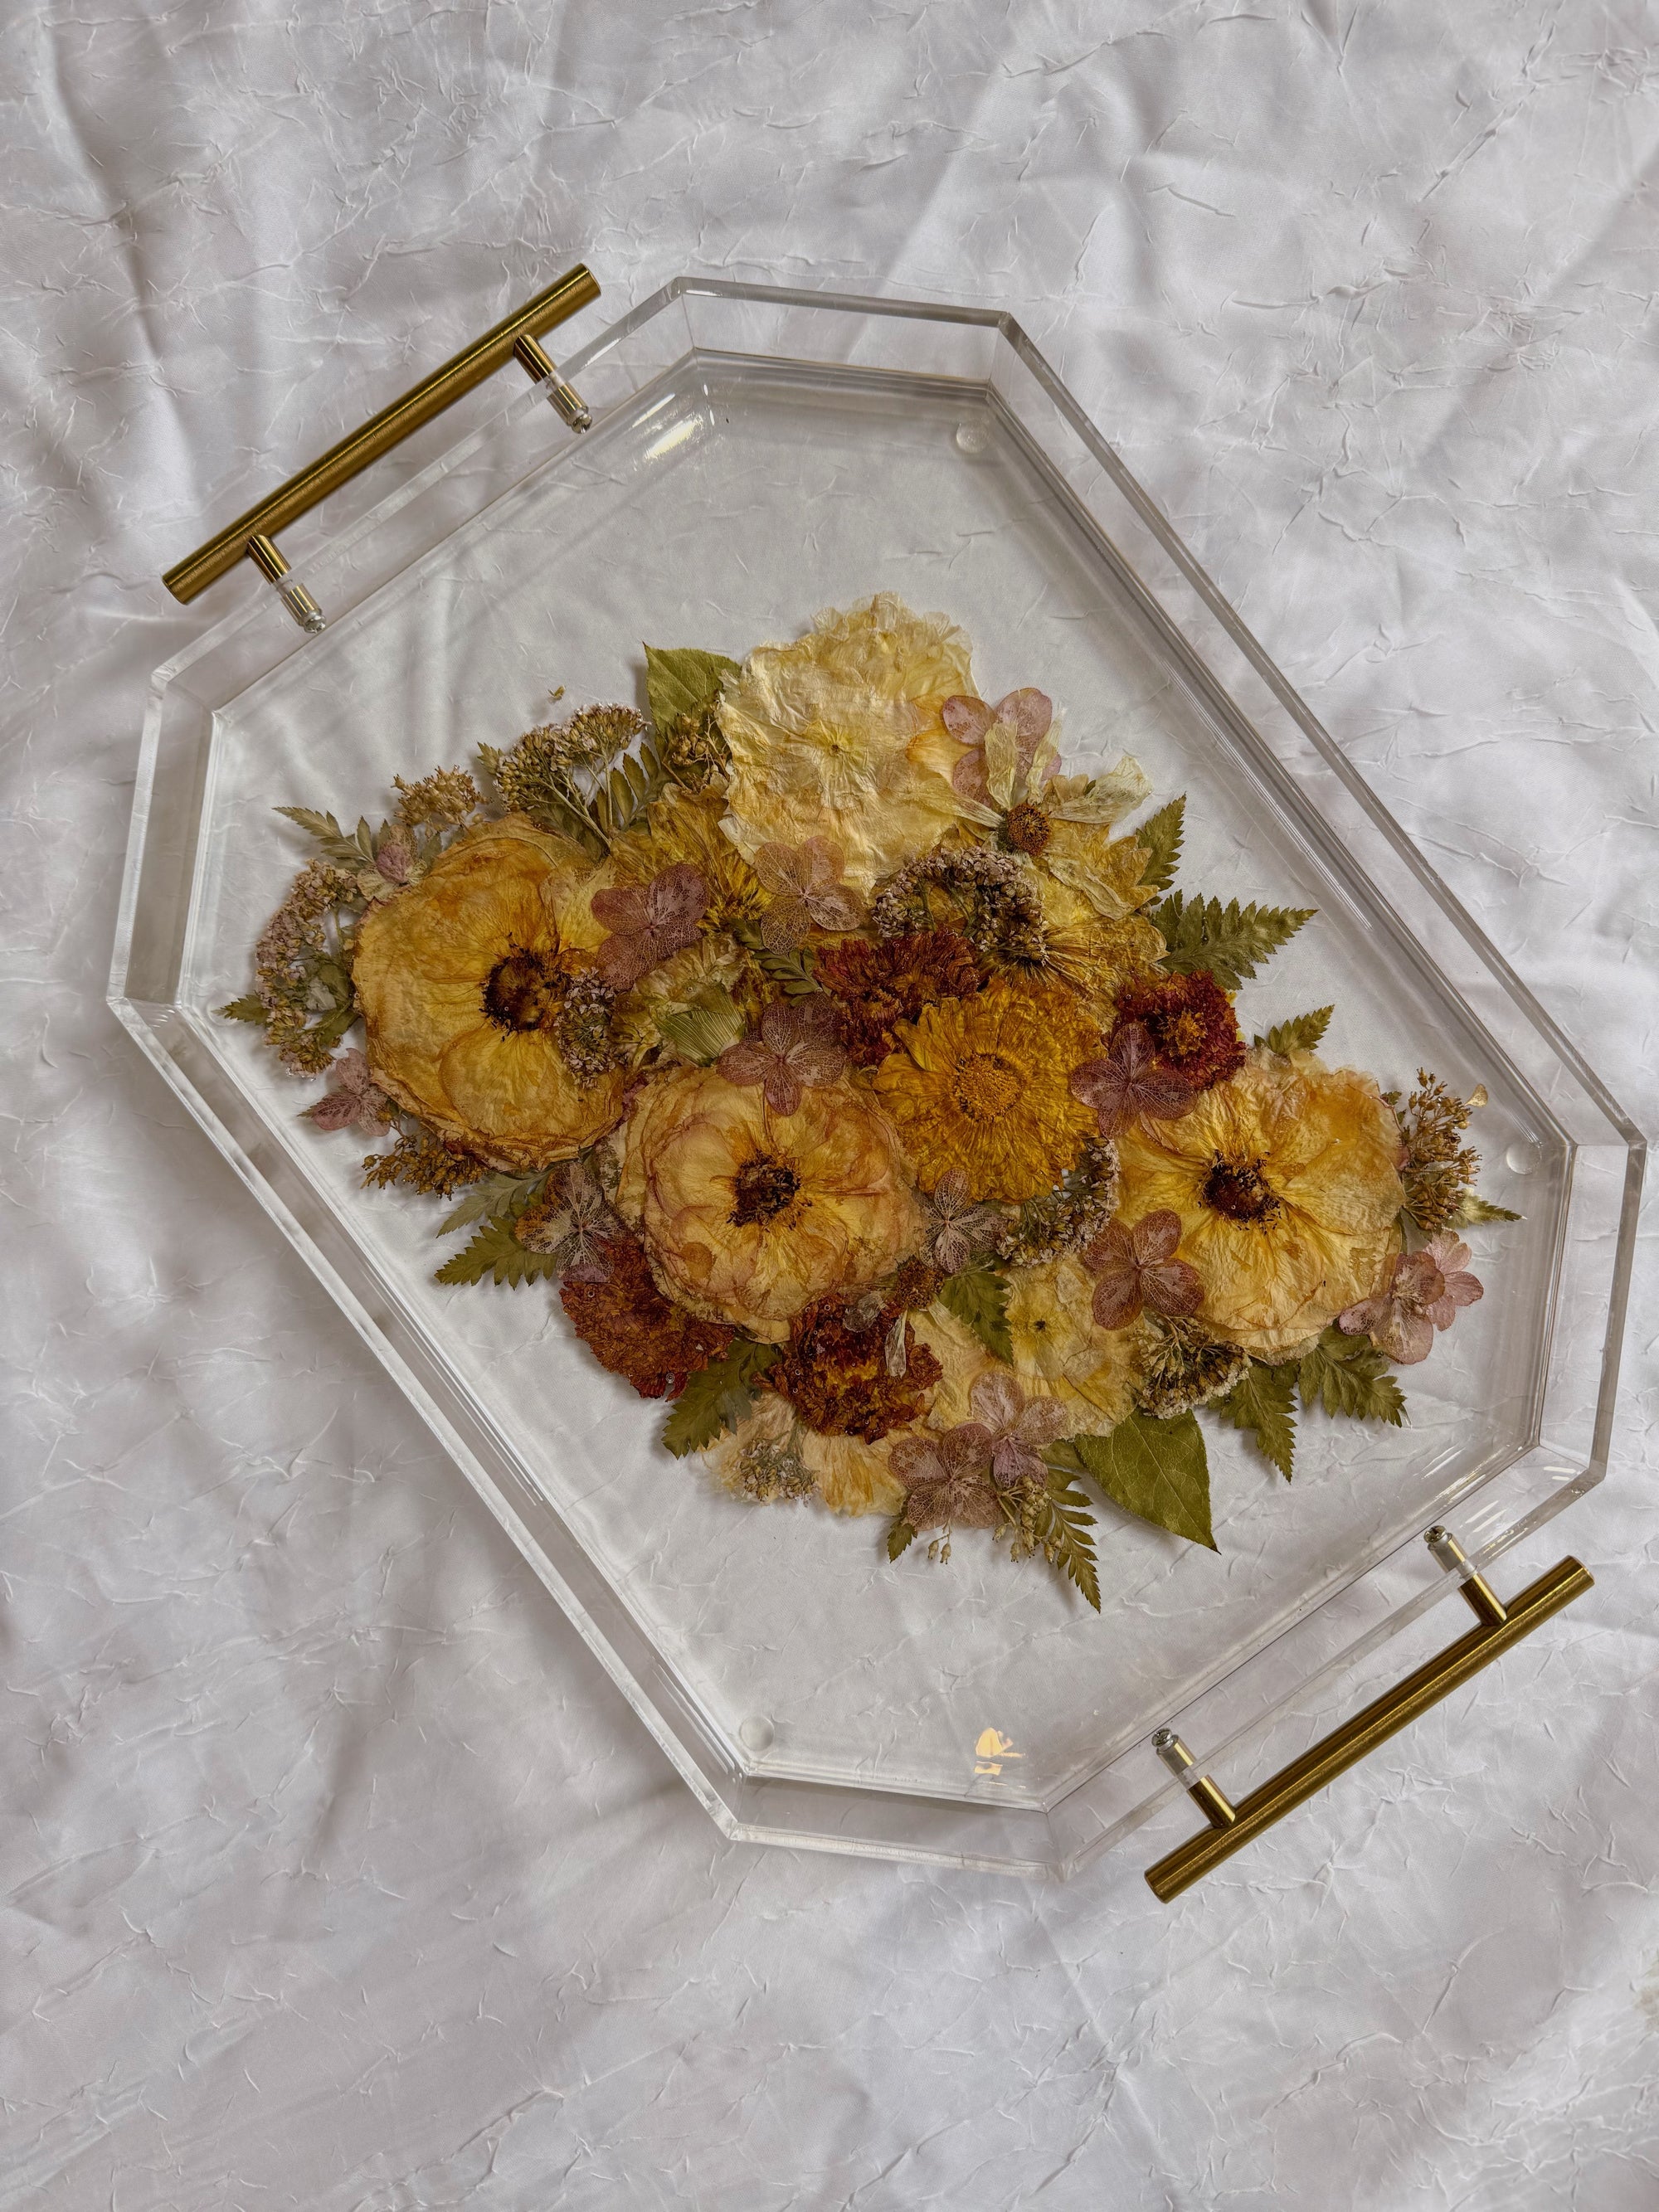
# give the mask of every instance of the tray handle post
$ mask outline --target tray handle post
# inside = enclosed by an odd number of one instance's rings
[[[1235,1805],[1205,1773],[1179,1737],[1165,1729],[1153,1738],[1155,1750],[1190,1792],[1211,1826],[1146,1869],[1146,1881],[1162,1902],[1171,1901],[1219,1863],[1358,1761],[1594,1584],[1592,1577],[1575,1558],[1565,1558],[1505,1605],[1469,1562],[1452,1533],[1437,1524],[1424,1540],[1441,1565],[1458,1576],[1461,1592],[1476,1615],[1478,1626],[1407,1677]]]

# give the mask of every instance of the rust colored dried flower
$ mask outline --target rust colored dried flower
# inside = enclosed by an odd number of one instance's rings
[[[356,1048],[340,1055],[330,1067],[331,1089],[305,1113],[320,1130],[332,1131],[350,1128],[371,1134],[390,1124],[395,1118],[395,1109],[370,1078],[366,1054]]]
[[[884,1304],[884,1317],[896,1320],[899,1313],[924,1311],[933,1303],[945,1276],[939,1268],[914,1255],[902,1263],[894,1278]]]
[[[1189,975],[1147,975],[1135,979],[1119,993],[1116,1003],[1119,1027],[1139,1023],[1149,1036],[1158,1067],[1175,1072],[1196,1094],[1231,1078],[1243,1063],[1246,1049],[1231,1004],[1209,972],[1200,970]]]
[[[1417,1086],[1397,1113],[1406,1155],[1401,1172],[1406,1193],[1406,1210],[1424,1234],[1431,1236],[1450,1226],[1473,1188],[1480,1164],[1478,1152],[1460,1143],[1474,1104],[1485,1099],[1483,1091],[1468,1103],[1435,1076],[1419,1069]]]
[[[939,1360],[906,1322],[902,1346],[905,1364],[901,1373],[891,1372],[886,1353],[887,1332],[879,1322],[860,1328],[845,1299],[833,1295],[813,1301],[795,1319],[786,1351],[765,1375],[766,1386],[788,1400],[806,1425],[822,1434],[854,1436],[869,1443],[917,1419],[925,1409],[927,1395],[943,1372]]]
[[[1072,1076],[1073,1095],[1096,1110],[1102,1135],[1110,1136],[1121,1133],[1139,1115],[1159,1121],[1179,1120],[1192,1109],[1197,1093],[1181,1073],[1158,1066],[1151,1037],[1143,1024],[1130,1022],[1118,1028],[1105,1057],[1091,1060]]]
[[[400,1135],[388,1151],[367,1156],[362,1163],[364,1188],[404,1188],[418,1193],[447,1198],[477,1181],[489,1171],[488,1164],[461,1148],[447,1145],[418,1124]]]
[[[916,930],[876,944],[855,939],[818,953],[816,978],[842,1005],[842,1036],[855,1065],[875,1066],[894,1048],[896,1023],[917,1020],[923,1008],[947,998],[969,998],[978,991],[984,978],[972,947],[957,930],[948,928]]]
[[[670,955],[694,940],[708,903],[708,886],[701,871],[688,863],[679,863],[663,871],[647,884],[599,891],[592,896],[591,908],[594,919],[611,931],[595,953],[595,963],[603,980],[615,990],[626,990]]]
[[[812,836],[796,847],[775,842],[763,843],[756,851],[752,863],[753,872],[773,897],[762,919],[762,936],[767,947],[779,952],[792,951],[805,941],[813,926],[831,933],[845,933],[856,928],[863,917],[863,905],[855,893],[841,882],[846,863],[843,848],[825,837]]]
[[[1195,1269],[1175,1256],[1182,1232],[1180,1216],[1167,1208],[1147,1214],[1131,1227],[1114,1220],[1092,1242],[1083,1255],[1083,1264],[1096,1279],[1091,1315],[1097,1326],[1108,1329],[1127,1328],[1146,1310],[1167,1319],[1189,1318],[1203,1303],[1204,1285]]]
[[[459,827],[483,805],[483,797],[472,776],[463,769],[441,769],[411,785],[395,776],[394,786],[399,794],[398,818],[411,831],[430,823],[443,828]]]
[[[617,1236],[601,1241],[594,1258],[608,1271],[598,1280],[586,1268],[562,1279],[559,1297],[575,1329],[607,1370],[623,1376],[643,1397],[678,1396],[690,1374],[726,1356],[735,1332],[724,1324],[704,1320],[669,1302],[656,1286],[641,1247],[632,1237]]]
[[[835,1007],[820,993],[800,1000],[772,1002],[763,1010],[758,1031],[722,1051],[717,1064],[720,1073],[729,1081],[742,1087],[762,1086],[768,1106],[781,1115],[798,1111],[805,1088],[824,1088],[836,1082],[846,1070],[847,1054],[839,1038]]]

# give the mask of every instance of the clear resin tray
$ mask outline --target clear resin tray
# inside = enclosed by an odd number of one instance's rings
[[[1395,1640],[1431,1607],[1443,1643],[1456,1584],[1421,1540],[1442,1523],[1486,1566],[1603,1474],[1640,1156],[1632,1126],[1372,797],[1016,325],[998,314],[696,281],[677,282],[562,364],[592,424],[579,431],[528,389],[341,536],[307,526],[302,577],[328,626],[308,632],[262,592],[155,675],[111,994],[121,1018],[470,1477],[721,1829],[744,1838],[978,1866],[1067,1873],[1124,1836],[1180,1787],[1151,1747],[1161,1729],[1244,1778],[1270,1725],[1287,1744],[1320,1685],[1399,1667]],[[434,1282],[431,1201],[359,1188],[360,1142],[319,1137],[298,1115],[313,1095],[217,1008],[247,988],[250,947],[305,854],[270,810],[291,800],[377,816],[392,777],[461,762],[543,719],[550,687],[577,701],[622,697],[641,674],[641,640],[742,654],[883,589],[966,628],[983,696],[1037,683],[1066,710],[1065,766],[1093,769],[1133,753],[1161,799],[1188,793],[1183,878],[1218,896],[1319,910],[1248,993],[1246,1030],[1335,1000],[1325,1056],[1408,1088],[1419,1065],[1491,1101],[1476,1122],[1486,1196],[1524,1215],[1492,1245],[1486,1297],[1411,1375],[1409,1426],[1304,1420],[1290,1489],[1235,1434],[1209,1428],[1216,1553],[1103,1507],[1098,1617],[1056,1577],[1013,1569],[1000,1547],[958,1541],[948,1567],[884,1559],[877,1522],[746,1506],[659,1445],[661,1410],[599,1368],[566,1323],[550,1287],[446,1289]]]

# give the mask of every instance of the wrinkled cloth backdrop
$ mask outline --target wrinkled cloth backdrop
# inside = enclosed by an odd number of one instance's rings
[[[1191,1825],[1180,1810],[1067,1888],[726,1845],[511,1547],[102,1006],[147,672],[228,607],[176,609],[157,573],[216,523],[580,255],[618,313],[681,269],[1008,306],[1022,318],[1389,805],[1628,1105],[1644,1113],[1655,1053],[1656,401],[1653,195],[1659,137],[1653,17],[1639,6],[1360,0],[855,6],[824,0],[691,8],[342,8],[317,0],[23,0],[0,58],[4,531],[6,1210],[0,2207],[415,2212],[416,2208],[1190,2207],[1638,2212],[1659,2192],[1659,1997],[1650,1296],[1635,1310],[1613,1478],[1588,1505],[1509,1561],[1517,1581],[1571,1545],[1598,1577],[1596,1593],[1170,1911],[1152,1901],[1139,1867]],[[329,510],[335,528],[458,431],[454,416]]]

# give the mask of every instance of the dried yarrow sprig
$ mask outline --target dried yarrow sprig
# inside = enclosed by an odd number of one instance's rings
[[[1249,1355],[1241,1346],[1218,1338],[1193,1319],[1175,1316],[1156,1323],[1158,1340],[1137,1393],[1137,1406],[1159,1420],[1174,1419],[1227,1395],[1249,1366]]]
[[[450,1146],[419,1123],[409,1120],[390,1149],[367,1156],[362,1163],[364,1188],[403,1188],[417,1193],[448,1198],[492,1172],[487,1164],[458,1147]]]
[[[1067,1252],[1079,1251],[1107,1225],[1115,1210],[1121,1184],[1117,1148],[1109,1139],[1091,1139],[1085,1143],[1076,1162],[1053,1189],[1022,1205],[1017,1218],[1000,1231],[993,1247],[997,1257],[1011,1266],[1042,1265]]]
[[[675,778],[642,716],[633,707],[602,704],[580,709],[562,723],[536,726],[507,752],[481,746],[479,759],[507,809],[523,813],[542,828],[569,836],[596,858],[606,857],[616,837],[644,819],[651,804]]]
[[[1480,1153],[1461,1142],[1475,1106],[1485,1102],[1484,1090],[1467,1103],[1435,1076],[1419,1068],[1416,1087],[1397,1111],[1406,1155],[1401,1177],[1406,1194],[1406,1211],[1425,1236],[1432,1236],[1453,1224],[1471,1194],[1480,1167]]]
[[[465,824],[483,806],[483,796],[473,777],[463,769],[441,769],[412,784],[406,784],[402,777],[394,775],[393,783],[399,795],[398,814],[404,826],[412,831],[428,827],[447,831]]]
[[[816,1480],[793,1444],[762,1439],[751,1442],[733,1455],[722,1471],[722,1479],[732,1492],[754,1504],[801,1502],[815,1494]]]
[[[222,1010],[237,1018],[263,1018],[268,1042],[293,1073],[321,1074],[357,1013],[349,979],[349,946],[338,919],[342,912],[356,916],[363,905],[354,878],[331,863],[314,860],[302,869],[258,940],[255,951],[257,1014],[245,1000]]]
[[[983,844],[940,844],[894,872],[879,888],[870,904],[870,921],[880,937],[891,938],[941,923],[954,924],[987,960],[998,966],[1042,965],[1048,948],[1040,896],[1015,855]]]

